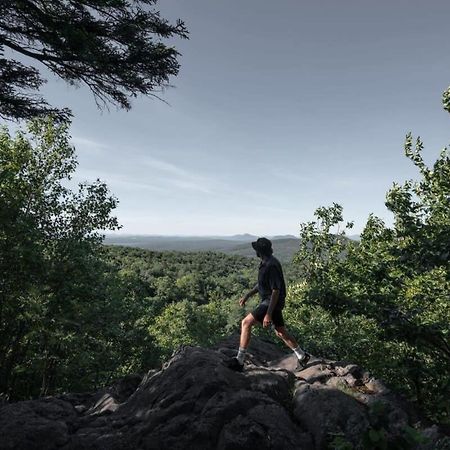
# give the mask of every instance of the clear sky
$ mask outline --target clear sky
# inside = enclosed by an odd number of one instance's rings
[[[76,180],[104,179],[121,202],[116,212],[123,227],[121,233],[201,235],[251,233],[259,235],[298,234],[300,223],[312,219],[315,208],[337,202],[343,205],[345,220],[355,220],[355,233],[360,233],[371,211],[391,224],[391,217],[384,205],[385,194],[392,183],[416,176],[416,171],[403,152],[404,135],[409,131],[424,138],[426,161],[433,162],[441,149],[450,142],[450,117],[441,107],[441,93],[450,83],[450,39],[448,25],[450,2],[446,0],[374,0],[263,1],[162,0],[157,4],[164,17],[184,19],[190,31],[190,40],[174,42],[182,54],[180,75],[172,80],[174,86],[161,95],[171,105],[149,98],[135,99],[132,111],[99,112],[87,88],[74,89],[51,77],[43,92],[54,104],[70,106],[74,114],[72,133],[80,162]]]

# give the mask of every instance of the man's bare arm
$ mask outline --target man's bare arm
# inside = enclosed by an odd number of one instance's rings
[[[241,306],[243,306],[249,298],[256,294],[258,291],[258,284],[256,284],[253,288],[253,289],[248,292],[245,296],[241,298],[239,302]]]
[[[273,311],[275,308],[277,304],[279,297],[279,290],[275,289],[272,290],[272,291],[270,303],[267,311],[267,315],[272,316]]]

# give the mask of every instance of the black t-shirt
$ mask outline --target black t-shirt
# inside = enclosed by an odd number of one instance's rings
[[[261,303],[265,303],[269,304],[271,298],[272,290],[275,289],[279,290],[279,298],[276,307],[279,308],[283,308],[285,303],[286,291],[285,283],[281,265],[279,261],[274,256],[270,256],[266,261],[262,261],[259,267],[258,280],[258,289],[261,301]]]

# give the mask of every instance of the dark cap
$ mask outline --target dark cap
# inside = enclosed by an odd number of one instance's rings
[[[266,255],[270,255],[272,251],[272,244],[270,240],[264,237],[262,237],[251,243],[254,250],[261,253]]]

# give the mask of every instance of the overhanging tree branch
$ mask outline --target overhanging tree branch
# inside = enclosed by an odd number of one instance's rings
[[[154,93],[169,85],[170,76],[177,76],[179,69],[178,52],[174,47],[163,44],[162,39],[175,37],[188,38],[188,32],[183,22],[179,20],[172,24],[160,17],[159,12],[154,9],[155,0],[137,0],[131,3],[127,0],[104,1],[100,0],[18,0],[0,3],[0,58],[9,65],[0,64],[0,116],[16,119],[28,118],[32,112],[37,115],[56,111],[32,91],[37,91],[44,81],[36,69],[3,57],[3,49],[7,47],[13,51],[39,62],[56,75],[71,84],[84,84],[91,90],[98,106],[103,107],[112,104],[128,109],[132,106],[129,100],[139,94],[157,97]],[[30,110],[25,107],[27,97],[33,106]],[[13,75],[22,72],[22,78],[15,81]],[[27,83],[23,77],[25,66],[28,71]]]

